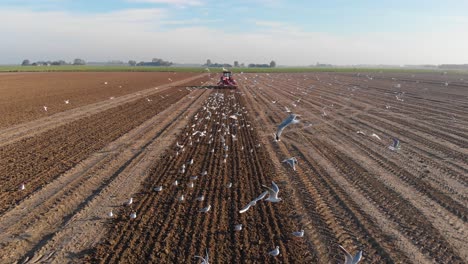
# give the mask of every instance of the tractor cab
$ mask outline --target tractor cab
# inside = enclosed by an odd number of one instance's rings
[[[218,86],[221,88],[229,88],[233,89],[237,88],[237,84],[235,80],[234,80],[232,76],[232,72],[230,71],[223,70],[223,72],[218,83]]]

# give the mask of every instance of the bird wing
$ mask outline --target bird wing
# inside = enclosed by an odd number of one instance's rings
[[[362,256],[362,251],[359,251],[354,257],[352,260],[353,261],[352,264],[356,264],[361,260]]]
[[[340,245],[341,246],[339,246],[342,251],[344,252],[345,256],[345,260],[344,264],[352,264],[352,262],[353,258],[349,252]]]
[[[252,203],[250,203],[248,204],[239,211],[239,213],[243,213],[247,211],[251,207]]]
[[[193,257],[202,259],[203,263],[209,263],[205,260],[206,259],[200,256],[195,256]]]
[[[264,192],[254,200],[256,202],[261,200],[265,198],[268,193],[268,191],[266,191]]]
[[[279,191],[279,188],[276,183],[272,181],[272,188],[273,186],[272,190],[276,193],[280,192]]]
[[[268,189],[269,197],[271,196],[272,197],[276,196],[275,195],[275,191],[271,188],[264,185],[261,185],[264,187]]]

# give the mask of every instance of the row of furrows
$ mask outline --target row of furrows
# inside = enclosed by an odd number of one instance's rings
[[[0,169],[3,173],[1,177],[2,183],[0,198],[2,205],[0,209],[1,214],[26,197],[39,189],[62,173],[75,165],[86,157],[145,121],[152,116],[157,114],[186,95],[188,90],[170,92],[164,100],[157,95],[153,95],[151,104],[142,99],[79,120],[31,138],[27,138],[18,142],[0,148]],[[26,182],[26,190],[18,191],[21,182]]]
[[[256,211],[251,215],[250,210],[244,215],[246,222],[255,222],[257,227],[268,227],[271,249],[276,245],[280,247],[280,252],[285,252],[279,260],[283,263],[309,262],[315,259],[313,255],[309,252],[306,242],[291,238],[290,232],[298,230],[291,229],[294,225],[292,218],[294,214],[289,206],[291,201],[286,200],[285,203],[266,205],[261,201],[252,209]],[[265,150],[258,139],[259,138],[253,125],[250,130],[246,130],[248,140],[247,144],[253,151],[249,160],[254,164],[248,168],[255,168],[250,173],[254,181],[253,192],[257,197],[262,191],[262,184],[270,186],[269,180],[273,178],[274,172],[272,163]],[[242,204],[246,204],[254,197],[246,197]],[[266,220],[258,221],[259,218],[265,218],[265,216],[272,216],[269,221]],[[244,97],[238,99],[245,105],[248,103]],[[261,207],[260,211],[256,210],[256,207]],[[276,263],[273,260],[268,262]],[[287,200],[287,197],[282,198]],[[281,189],[281,183],[279,185]]]
[[[441,134],[440,132],[432,130],[429,130],[429,132],[427,132],[428,130],[421,127],[417,127],[420,129],[417,131],[425,131],[426,133],[433,134],[435,133],[438,136],[446,139],[446,140],[455,144],[457,144],[461,147],[463,147],[465,145],[465,141],[457,139],[451,136],[449,136],[445,134]],[[412,129],[414,124],[404,121],[401,119],[394,117],[393,117],[389,114],[385,114],[385,117],[383,117],[387,119],[391,119],[396,123],[401,124],[403,121],[405,126],[406,124],[406,129]],[[382,116],[382,114],[379,114],[379,116]]]
[[[338,259],[330,244],[338,244],[337,239],[335,235],[321,215],[317,211],[317,207],[318,205],[315,199],[309,193],[305,193],[302,197],[300,207],[306,211],[307,217],[310,222],[310,227],[313,231],[311,235],[313,248],[309,250],[314,252],[315,258],[313,263],[334,261],[335,263]],[[259,101],[254,93],[249,99],[248,103],[256,110],[258,114],[263,115],[264,109],[258,108],[262,105],[265,105],[265,100]],[[272,122],[274,122],[273,118],[269,115]],[[264,123],[260,125],[264,125],[267,126],[268,123]],[[335,254],[332,257],[331,254]],[[255,90],[255,88],[250,90]]]
[[[33,254],[48,241],[53,238],[57,231],[64,227],[79,211],[85,207],[108,185],[118,177],[120,171],[124,170],[132,161],[136,159],[149,144],[157,139],[173,122],[181,117],[181,113],[173,119],[167,120],[165,126],[161,128],[161,131],[128,160],[117,169],[117,171],[110,175],[98,174],[96,176],[95,172],[110,162],[115,159],[116,155],[102,155],[96,160],[82,168],[79,172],[66,178],[59,180],[65,185],[61,188],[55,190],[46,196],[39,194],[34,199],[39,199],[41,203],[31,204],[29,210],[22,210],[20,214],[12,212],[12,215],[7,213],[0,217],[0,221],[5,223],[3,231],[7,234],[23,234],[28,232],[29,228],[33,228],[36,235],[36,240],[31,239],[17,241],[14,238],[9,244],[5,238],[2,250],[6,251],[10,250],[27,257]],[[137,137],[141,137],[148,133],[155,125],[149,124],[139,130]],[[182,112],[187,111],[195,101],[190,101]],[[24,254],[21,250],[25,251],[28,250],[28,253]],[[34,246],[32,249],[25,244]],[[13,223],[12,221],[11,217],[15,218]]]
[[[119,224],[123,226],[119,235],[124,234],[127,238],[119,238],[117,242],[113,240],[115,255],[100,259],[104,262],[116,262],[124,259],[116,257],[124,245],[134,245],[131,238],[137,239],[138,234],[130,234],[127,230],[131,230],[130,226],[151,226],[159,231],[157,236],[152,229],[145,232],[148,233],[144,243],[157,252],[146,254],[148,260],[164,259],[189,262],[195,254],[204,255],[204,248],[216,248],[216,250],[210,250],[210,258],[215,259],[224,259],[244,262],[249,259],[264,262],[269,260],[268,256],[263,252],[255,254],[252,250],[251,243],[261,245],[269,238],[274,237],[274,233],[281,231],[278,226],[279,220],[273,210],[267,206],[256,205],[262,209],[254,219],[244,221],[244,228],[253,228],[253,232],[245,233],[235,233],[230,226],[242,218],[234,219],[228,217],[238,214],[226,213],[234,208],[236,194],[238,198],[237,202],[243,199],[253,199],[245,196],[258,195],[254,190],[261,191],[261,184],[264,180],[265,175],[263,162],[256,158],[259,154],[256,149],[254,135],[250,134],[248,129],[240,129],[236,145],[232,140],[226,141],[232,144],[229,153],[236,153],[237,159],[231,154],[225,163],[221,163],[221,156],[217,154],[221,147],[220,140],[215,140],[216,155],[205,154],[212,148],[206,146],[206,140],[202,140],[192,153],[182,152],[179,156],[180,161],[184,162],[191,156],[205,156],[203,164],[195,162],[194,167],[194,173],[199,174],[198,169],[203,168],[208,170],[208,176],[201,176],[202,180],[206,177],[208,181],[205,186],[213,191],[205,194],[205,199],[211,201],[212,211],[206,214],[197,214],[198,205],[191,204],[183,211],[186,215],[180,216],[181,212],[173,207],[183,207],[175,200],[181,193],[171,195],[172,199],[165,205],[158,206],[161,202],[143,200],[141,204],[156,205],[156,209],[151,211],[158,213],[171,212],[163,217],[165,224],[151,223],[140,224],[140,222],[128,223],[126,215]],[[165,186],[175,179],[170,170],[174,171],[173,165],[182,164],[178,162],[165,163],[166,172],[156,168],[151,175],[165,176],[166,182]],[[237,174],[242,178],[238,179],[232,178],[233,164],[242,170]],[[233,187],[225,190],[225,184],[229,181],[229,177],[233,182]],[[134,251],[132,246],[126,250],[129,256],[124,260],[128,260]],[[137,212],[148,212],[149,208],[139,206]],[[194,190],[199,194],[203,192],[197,182]],[[249,244],[238,245],[236,237]],[[162,184],[151,179],[153,187]],[[244,257],[239,260],[239,255],[231,253],[233,251],[237,252]],[[179,247],[176,254],[171,254],[175,247]],[[286,264],[291,261],[291,257],[285,257]],[[282,245],[286,252],[293,251]],[[256,222],[265,224],[250,226]],[[164,249],[164,255],[156,249]],[[215,130],[219,127],[209,124]],[[229,230],[219,230],[221,226]],[[219,134],[215,134],[214,138],[218,138]],[[191,171],[187,171],[186,175],[190,175]],[[186,248],[180,248],[184,243]],[[141,246],[135,246],[140,251]],[[229,256],[236,257],[231,260]],[[179,142],[184,138],[183,134]],[[271,225],[277,227],[272,229]],[[279,242],[285,240],[280,238]],[[258,221],[257,217],[263,220]]]
[[[407,144],[405,148],[405,156],[395,156],[395,162],[401,162],[402,166],[407,167],[411,171],[419,171],[418,164],[415,162],[408,162],[408,159],[425,163],[442,172],[446,175],[455,180],[457,184],[467,187],[466,183],[462,176],[463,174],[452,169],[445,164],[441,164],[434,160],[429,158],[432,154],[413,145],[409,145]],[[354,146],[366,151],[371,149],[365,145],[362,140],[355,140],[349,133],[355,134],[355,128],[340,120],[335,120],[334,124],[338,127],[334,130],[343,136],[351,138]],[[461,197],[459,198],[465,201],[464,195],[459,191],[454,190],[454,188],[446,183],[447,179],[438,177],[430,176],[430,180],[437,184],[437,187]],[[421,178],[421,180],[429,176],[429,170],[426,169],[418,176],[412,172],[412,178]],[[355,122],[361,127],[365,127],[370,128],[366,124]],[[382,157],[382,160],[388,160],[388,157]],[[379,143],[378,147],[382,147]],[[374,150],[373,153],[377,153]],[[408,174],[410,172],[406,170]],[[373,126],[371,129],[374,130]]]
[[[107,186],[118,177],[121,172],[132,163],[133,160],[137,159],[146,147],[159,138],[164,131],[171,125],[173,121],[168,120],[166,125],[147,143],[136,153],[116,170],[113,174],[108,176],[102,175],[94,175],[96,168],[100,168],[115,158],[115,155],[104,155],[98,160],[92,164],[90,164],[78,175],[74,175],[72,179],[61,189],[44,199],[39,206],[34,207],[12,225],[8,226],[8,230],[16,230],[13,232],[21,232],[30,226],[34,226],[34,232],[42,234],[40,243],[26,254],[26,256],[33,254],[43,245],[52,238],[56,231],[65,226],[70,219],[74,216],[99,194]],[[180,119],[183,113],[188,111],[191,106],[197,101],[193,100],[186,105],[176,117],[176,119]],[[148,123],[144,128],[136,137],[141,137],[145,135],[151,130],[154,125]],[[62,210],[62,214],[56,214],[56,210]],[[15,248],[19,243],[13,243]],[[196,97],[201,97],[202,93]],[[39,215],[45,217],[37,217]]]
[[[449,170],[449,172],[453,172],[449,174],[453,176],[454,177],[456,177],[459,181],[460,179],[460,178],[463,173],[462,174],[458,173],[457,173],[453,171],[448,167],[444,166],[443,168],[442,166],[443,171],[445,171]],[[463,167],[461,167],[457,169],[461,170],[459,171],[464,171]],[[301,101],[306,102],[307,102],[307,98],[305,98]],[[341,114],[340,114],[341,116],[346,117],[345,115]],[[455,164],[451,163],[454,165],[457,165]],[[457,167],[459,167],[458,165]]]
[[[467,220],[467,211],[466,207],[454,200],[446,194],[435,188],[431,185],[422,179],[414,175],[410,172],[401,166],[395,163],[391,160],[382,156],[382,155],[364,146],[364,144],[353,139],[354,144],[367,153],[371,157],[377,161],[380,166],[403,181],[411,186],[416,190],[420,192],[425,194],[443,207],[457,216],[461,219],[466,222]],[[337,123],[342,127],[346,126],[343,122],[337,121]],[[344,136],[347,134],[337,130],[337,132]],[[352,120],[357,122],[360,120]]]
[[[337,149],[332,147],[324,141],[317,140],[309,142],[315,147],[316,151],[331,162],[345,177],[347,181],[361,191],[362,194],[369,200],[373,202],[385,216],[393,220],[394,222],[399,223],[399,227],[404,234],[411,239],[412,243],[420,248],[422,253],[429,256],[438,263],[464,263],[461,258],[440,233],[437,229],[435,229],[427,218],[420,214],[415,214],[419,210],[410,204],[399,194],[378,180],[357,162],[346,154]]]
[[[440,155],[444,155],[454,160],[458,160],[461,164],[466,164],[466,155],[443,145],[432,141],[411,132],[403,128],[390,124],[382,119],[378,119],[374,117],[367,115],[360,115],[355,118],[353,117],[349,120],[355,122],[363,126],[367,127],[375,131],[379,131],[385,134],[392,133],[403,136],[416,143],[418,143],[427,148],[433,151],[431,156],[435,156],[434,152],[439,154],[437,155],[439,159],[441,159]],[[466,177],[461,176],[456,179],[466,186],[467,182]],[[456,164],[445,161],[447,165],[456,165]],[[457,166],[457,168],[461,168],[463,171],[463,166]],[[379,128],[378,128],[373,124],[379,124]],[[384,131],[380,129],[386,129]]]
[[[375,113],[371,113],[375,116],[388,120],[405,127],[410,128],[419,132],[426,133],[434,137],[442,139],[455,145],[461,148],[468,148],[468,141],[464,140],[468,135],[463,135],[460,139],[456,137],[439,132],[440,130],[435,127],[430,127],[419,125],[414,122],[410,122],[392,115],[388,114],[382,114],[377,112]]]
[[[167,154],[162,158],[164,162],[158,162],[158,166],[152,170],[147,181],[148,186],[145,186],[145,191],[150,192],[156,186],[164,186],[165,189],[173,188],[174,190],[171,195],[148,193],[148,195],[143,196],[139,206],[135,208],[138,213],[143,215],[139,221],[131,222],[127,222],[129,212],[127,211],[124,218],[119,220],[125,221],[123,227],[117,227],[120,231],[120,238],[115,242],[115,246],[112,251],[116,253],[110,260],[112,262],[118,262],[123,260],[130,261],[135,257],[135,253],[139,255],[144,254],[150,259],[175,257],[171,253],[178,255],[182,252],[173,252],[174,250],[170,248],[170,241],[169,234],[174,233],[183,229],[178,225],[181,217],[179,212],[192,213],[186,203],[178,203],[177,200],[185,189],[188,180],[180,177],[187,178],[190,174],[195,173],[193,165],[187,168],[187,172],[181,175],[180,171],[182,164],[185,164],[189,158],[194,156],[198,147],[203,146],[197,143],[195,147],[188,147],[190,143],[187,136],[178,137],[178,142],[185,146],[179,153],[171,155]],[[140,236],[131,229],[135,226],[146,227],[144,226],[159,227],[155,229],[152,228],[146,231],[146,239],[142,240]],[[180,181],[180,185],[176,187],[171,187],[171,184],[176,180]],[[162,252],[155,252],[147,248],[163,248]],[[181,134],[187,134],[192,131],[186,127]],[[160,214],[166,214],[166,218],[154,216],[155,213]],[[214,159],[218,155],[214,154],[207,155],[210,159]],[[207,169],[213,170],[213,166]],[[122,247],[127,244],[129,247]],[[134,242],[136,241],[141,243],[139,244]],[[200,174],[199,170],[196,174]]]
[[[398,103],[398,107],[397,111],[400,113],[403,113],[409,116],[412,116],[416,114],[423,115],[426,119],[429,112],[433,112],[438,115],[445,116],[447,120],[451,120],[446,113],[454,114],[452,113],[454,106],[450,106],[450,108],[443,109],[439,108],[434,108],[433,104],[427,107],[423,107],[424,102],[418,102],[418,104],[410,103],[401,103],[394,100],[390,100],[383,97],[379,93],[375,93],[375,90],[382,90],[385,92],[389,92],[389,90],[377,87],[373,87],[369,88],[367,87],[359,86],[359,89],[365,89],[365,92],[360,92],[359,95],[353,99],[365,103],[370,103],[374,105],[377,102],[383,101],[382,105],[387,104],[394,104]],[[450,134],[455,134],[464,138],[463,134],[458,133],[458,129],[459,130],[464,128],[456,127],[449,130],[445,129],[447,127],[442,124],[434,128],[442,130]],[[325,93],[330,93],[334,97],[339,96],[339,93],[335,92],[335,88],[334,90],[323,89],[322,92]],[[466,111],[464,109],[460,109],[460,118],[466,115]],[[429,124],[423,120],[419,121],[432,127],[435,125],[433,122]],[[421,111],[417,110],[417,109],[421,108]],[[439,110],[446,110],[442,111]]]
[[[422,113],[427,115],[429,113],[436,115],[444,115],[447,113],[456,114],[463,118],[466,113],[466,111],[463,106],[458,105],[452,106],[448,106],[447,103],[437,104],[437,107],[434,107],[434,102],[427,103],[428,100],[424,99],[420,99],[414,95],[408,94],[406,93],[404,97],[408,97],[418,101],[418,104],[402,104],[400,106],[406,109],[408,114],[415,113]],[[362,89],[366,89],[366,93],[361,94],[364,96],[368,94],[370,95],[373,94],[372,98],[379,98],[383,93],[391,94],[395,93],[395,90],[390,90],[387,88],[383,88],[384,84],[367,85],[367,86],[356,84]],[[381,93],[377,93],[373,91],[381,91]],[[394,99],[393,102],[397,102]],[[391,103],[393,101],[387,101]]]
[[[433,123],[428,123],[424,121],[427,116],[428,111],[432,110],[424,108],[420,111],[415,110],[421,105],[410,103],[402,103],[398,102],[398,110],[396,110],[398,113],[407,115],[408,116],[416,116],[418,113],[417,117],[424,116],[424,119],[420,119],[417,121],[428,126],[430,126],[432,130],[436,129],[439,131],[432,131],[442,138],[446,139],[448,141],[460,146],[461,147],[466,145],[466,142],[462,139],[466,138],[466,134],[459,132],[460,128],[458,127],[454,127],[448,130],[446,125],[436,125]],[[359,96],[355,96],[353,99],[366,104],[371,104],[376,106],[376,102],[383,101],[382,105],[390,103],[397,103],[395,100],[390,101],[383,98],[379,98],[379,94],[372,93],[372,89],[365,92],[361,92]],[[320,92],[325,93],[329,93],[333,98],[337,98],[338,94],[336,92],[325,89]],[[383,113],[389,113],[385,116],[395,118],[395,122],[400,123],[404,121],[400,119],[394,115],[390,115],[391,112],[385,111]],[[417,128],[420,130],[427,130],[427,127],[423,127],[419,125],[412,123],[411,128]],[[448,118],[447,112],[436,112],[442,115],[442,114]],[[461,140],[453,136],[453,134],[461,138]],[[377,113],[381,113],[384,111],[374,111]],[[445,133],[438,132],[443,130]]]
[[[321,254],[331,254],[331,258],[336,262],[342,257],[339,252],[332,250],[337,248],[338,241],[345,245],[348,242],[353,245],[357,244],[366,252],[366,260],[379,263],[409,262],[409,260],[397,247],[388,235],[384,234],[380,228],[374,224],[374,220],[364,212],[360,208],[348,195],[319,164],[318,165],[310,155],[301,152],[294,144],[290,146],[291,151],[286,151],[292,154],[297,154],[301,161],[305,162],[313,175],[306,175],[301,171],[305,170],[303,164],[291,180],[294,183],[302,198],[303,204],[311,218],[316,222],[313,226],[319,222],[327,228],[330,237],[327,239],[328,249]],[[275,149],[277,153],[282,151],[280,146],[276,145]],[[324,258],[323,261],[328,262],[333,260]],[[261,105],[265,104],[265,101],[257,103]],[[301,146],[305,143],[301,141]]]
[[[331,175],[327,173],[325,169],[315,162],[310,153],[301,152],[299,148],[293,144],[291,147],[296,154],[307,166],[314,175],[305,179],[310,183],[304,186],[311,188],[315,188],[322,192],[318,195],[323,198],[328,196],[327,200],[331,201],[329,207],[333,209],[334,213],[338,215],[342,218],[341,225],[345,226],[348,231],[352,230],[352,235],[356,236],[356,240],[366,253],[366,260],[378,263],[407,263],[411,261],[397,246],[391,235],[385,234],[380,227],[376,225],[372,217],[363,211],[359,205],[351,199],[348,193],[335,181]]]
[[[468,173],[467,169],[462,167],[457,164],[452,163],[454,162],[448,161],[444,164],[452,166],[457,170],[462,172],[462,174],[464,173]],[[389,119],[395,118],[389,114],[385,114],[384,117],[384,118]],[[413,127],[409,126],[413,124],[411,122],[411,124],[407,122],[406,123],[406,129],[409,129]],[[337,114],[343,118],[347,118],[348,115],[340,114],[339,113]],[[452,174],[460,179],[460,173],[452,173]],[[394,122],[398,123],[402,120],[400,119],[395,119]],[[443,170],[451,170],[451,169],[445,166],[444,168],[446,168]],[[429,154],[427,152],[421,149],[421,151],[427,154]],[[435,131],[433,130],[432,130],[431,133]],[[382,114],[378,113],[380,114],[378,115],[384,115]],[[461,143],[463,142],[459,142],[457,143]],[[464,180],[466,179],[462,179],[460,180]],[[406,121],[401,121],[404,122]]]
[[[107,242],[110,248],[104,248],[104,252],[98,252],[99,262],[132,262],[132,258],[139,256],[146,256],[146,260],[154,260],[164,258],[175,257],[169,254],[174,250],[168,248],[168,240],[172,230],[182,230],[177,224],[180,222],[180,212],[187,213],[186,203],[178,203],[177,200],[179,198],[187,183],[187,179],[181,179],[180,169],[182,164],[186,164],[187,160],[195,154],[196,148],[188,148],[189,142],[188,137],[180,137],[176,140],[185,146],[176,156],[177,150],[173,151],[173,156],[166,152],[157,162],[155,168],[151,169],[150,175],[147,179],[140,199],[136,201],[137,206],[129,208],[123,209],[119,217],[112,228],[115,232],[111,232],[112,236]],[[127,221],[131,210],[135,210],[141,216],[132,221]],[[153,193],[152,189],[157,186],[162,186],[165,190],[160,193]],[[183,176],[188,177],[193,167],[192,165]],[[172,186],[176,179],[180,182],[178,186]],[[190,132],[187,127],[182,132],[182,134]],[[159,248],[161,252],[156,252],[150,248]],[[177,256],[181,252],[174,252]],[[106,254],[111,251],[114,254]],[[166,194],[169,190],[170,194]]]

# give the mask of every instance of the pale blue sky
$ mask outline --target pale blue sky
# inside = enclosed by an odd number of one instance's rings
[[[468,52],[466,48],[468,41],[468,1],[401,1],[342,0],[326,1],[247,0],[232,1],[186,0],[0,0],[0,35],[9,36],[0,52],[0,63],[15,63],[27,57],[32,60],[39,59],[72,59],[78,56],[90,61],[117,59],[134,59],[141,60],[159,57],[176,62],[201,63],[210,58],[214,61],[230,63],[234,60],[263,63],[273,59],[284,65],[306,65],[320,62],[338,64],[379,64],[468,63]]]

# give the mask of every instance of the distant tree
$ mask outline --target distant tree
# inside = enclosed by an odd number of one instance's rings
[[[234,61],[234,67],[239,67],[239,62],[238,61]]]
[[[270,67],[273,68],[277,67],[276,66],[276,62],[272,60],[270,63]]]
[[[245,67],[245,63],[241,63],[240,66],[241,67]]]
[[[211,66],[212,65],[212,61],[209,59],[207,59],[206,64],[206,66]]]
[[[24,66],[29,66],[30,65],[30,61],[27,59],[23,60],[23,61],[21,65]]]
[[[66,65],[67,63],[63,60],[57,60],[59,61],[55,61],[51,62],[51,65]]]
[[[173,63],[168,61],[165,61],[161,59],[157,58],[153,58],[151,62],[146,62],[142,61],[137,64],[137,66],[169,66],[173,65]]]
[[[271,66],[268,64],[249,64],[248,67],[251,68],[267,68]]]
[[[136,66],[137,62],[134,60],[129,60],[128,63],[130,66]]]
[[[73,65],[85,65],[86,63],[83,59],[77,58],[75,59],[74,60]]]

